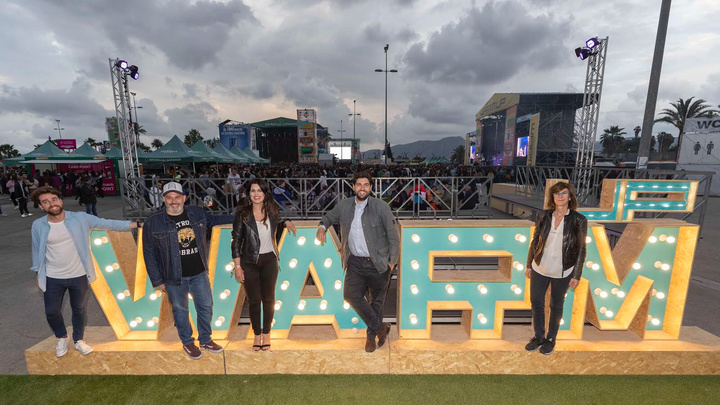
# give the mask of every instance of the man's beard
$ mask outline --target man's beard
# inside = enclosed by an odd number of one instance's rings
[[[48,208],[47,214],[51,216],[59,216],[64,211],[64,207],[60,206],[61,207],[53,207],[49,209]]]
[[[356,193],[356,199],[361,202],[364,201],[368,198],[369,194],[370,193],[366,193],[362,198],[359,193]]]

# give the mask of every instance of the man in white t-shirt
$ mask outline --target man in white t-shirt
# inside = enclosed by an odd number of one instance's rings
[[[226,183],[231,185],[232,187],[234,198],[233,196],[233,201],[238,201],[239,194],[239,190],[242,184],[242,178],[238,172],[237,167],[232,167],[230,173],[227,178]]]
[[[87,319],[86,311],[89,286],[96,278],[95,267],[90,251],[90,231],[94,229],[125,231],[141,226],[140,222],[108,220],[81,212],[64,211],[61,192],[53,187],[43,186],[34,191],[30,197],[48,214],[34,221],[32,227],[32,271],[37,272],[36,284],[43,293],[46,317],[49,324],[58,340],[56,348],[56,356],[61,357],[68,352],[68,335],[62,313],[62,306],[66,290],[69,294],[72,317],[74,347],[85,356],[94,350],[84,340],[84,331]]]

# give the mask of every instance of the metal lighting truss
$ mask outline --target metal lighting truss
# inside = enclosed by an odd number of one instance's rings
[[[592,167],[600,107],[601,96],[604,79],[604,74],[608,41],[608,37],[599,40],[597,46],[593,49],[588,58],[586,78],[583,99],[583,104],[580,113],[577,135],[577,142],[576,167],[578,171],[576,181],[576,187],[580,190],[585,188],[590,180],[589,175],[590,171],[585,169]]]
[[[122,69],[117,66],[119,59],[115,59],[109,58],[109,64],[113,89],[115,111],[118,125],[118,131],[122,156],[122,177],[129,180],[137,180],[126,182],[126,186],[121,191],[123,200],[133,208],[139,208],[138,204],[142,196],[140,188],[138,187],[139,175],[139,165],[137,149],[137,140],[135,136],[130,105],[130,96],[128,86],[128,72]]]

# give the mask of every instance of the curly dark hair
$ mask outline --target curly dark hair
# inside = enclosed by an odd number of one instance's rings
[[[256,178],[246,181],[243,185],[245,192],[245,198],[237,207],[236,212],[236,216],[246,220],[252,215],[252,201],[250,197],[250,191],[253,184],[258,185],[265,196],[262,209],[263,215],[263,221],[267,220],[268,216],[279,217],[279,210],[277,204],[274,199],[271,191],[266,181],[262,179]]]
[[[39,187],[30,194],[30,198],[35,204],[41,204],[39,200],[41,195],[46,194],[51,194],[55,195],[62,200],[63,196],[62,193],[57,189],[53,187],[49,186],[43,186]]]

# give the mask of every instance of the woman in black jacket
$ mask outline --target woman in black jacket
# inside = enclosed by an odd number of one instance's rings
[[[550,188],[546,205],[549,209],[543,212],[536,221],[534,233],[527,260],[526,275],[531,279],[530,294],[534,332],[534,336],[526,346],[526,350],[533,351],[539,347],[542,354],[552,353],[562,317],[564,301],[568,288],[574,289],[578,284],[581,277],[586,255],[587,218],[576,211],[578,204],[574,188],[570,183],[558,182]],[[550,316],[547,335],[545,333],[545,296],[548,286],[551,286]]]
[[[237,281],[244,284],[249,304],[249,313],[254,334],[253,351],[268,350],[270,346],[270,332],[274,314],[275,290],[278,273],[278,252],[276,235],[285,227],[295,235],[296,227],[291,221],[282,221],[279,215],[279,211],[266,182],[258,178],[247,181],[244,185],[247,198],[237,207],[232,234],[232,254],[234,262],[234,274]],[[261,303],[263,317],[261,326]]]

